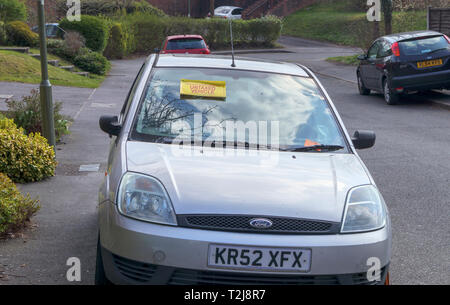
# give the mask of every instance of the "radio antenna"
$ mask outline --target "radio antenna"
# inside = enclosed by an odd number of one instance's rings
[[[234,52],[233,34],[232,27],[232,20],[230,17],[229,21],[230,29],[231,42],[232,56],[232,62],[231,67],[236,67],[235,63]]]

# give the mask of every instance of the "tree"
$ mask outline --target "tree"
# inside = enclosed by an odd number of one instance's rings
[[[27,14],[26,5],[22,2],[18,0],[1,0],[0,3],[0,21],[2,21],[5,23],[12,21],[17,21],[17,20],[25,22],[27,18]]]
[[[392,19],[393,5],[393,1],[391,0],[381,0],[383,14],[384,18],[385,30],[386,35],[391,34],[392,32]]]

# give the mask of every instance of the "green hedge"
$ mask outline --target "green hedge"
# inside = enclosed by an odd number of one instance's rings
[[[71,22],[67,19],[63,19],[60,23],[60,27],[67,31],[77,31],[85,38],[87,47],[94,51],[102,53],[106,47],[109,35],[109,30],[107,22],[102,18],[93,16],[83,15],[81,17],[81,21],[75,21]]]
[[[122,29],[122,33],[111,34],[108,43],[108,48],[112,50],[122,50],[126,56],[133,53],[150,53],[156,48],[160,48],[166,36],[182,34],[198,34],[203,36],[211,49],[230,48],[230,38],[229,21],[217,18],[207,19],[195,19],[180,17],[161,18],[145,14],[136,13],[124,16],[119,19]],[[272,46],[280,36],[282,27],[282,21],[277,17],[269,16],[258,19],[246,20],[237,20],[233,21],[233,35],[236,47],[262,47]],[[105,54],[112,59],[110,52]]]
[[[33,47],[38,45],[38,34],[31,31],[27,24],[21,21],[12,21],[14,22],[7,23],[5,27],[7,39],[8,43],[12,45]]]
[[[121,23],[115,23],[111,28],[108,43],[105,50],[103,54],[108,58],[113,59],[122,59],[126,55],[127,51],[127,39],[125,31],[124,31]]]

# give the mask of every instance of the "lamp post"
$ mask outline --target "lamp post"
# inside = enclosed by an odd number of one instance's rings
[[[188,0],[188,16],[190,19],[191,15],[191,0]]]
[[[39,26],[40,48],[41,74],[40,92],[41,114],[41,118],[43,126],[42,129],[43,136],[48,140],[49,145],[55,147],[55,141],[54,118],[53,112],[52,89],[48,74],[47,52],[46,35],[45,23],[44,4],[44,0],[37,0],[38,22]]]

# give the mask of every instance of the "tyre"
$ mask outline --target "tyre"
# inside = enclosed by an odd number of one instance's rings
[[[369,95],[371,91],[365,87],[359,72],[357,74],[358,87],[360,95]]]
[[[400,97],[401,96],[397,94],[392,91],[389,85],[389,83],[386,78],[383,83],[384,95],[385,102],[389,105],[394,105],[398,104]]]
[[[112,285],[112,284],[107,278],[104,269],[104,267],[101,253],[100,238],[98,238],[97,249],[96,261],[95,278],[95,285]]]

